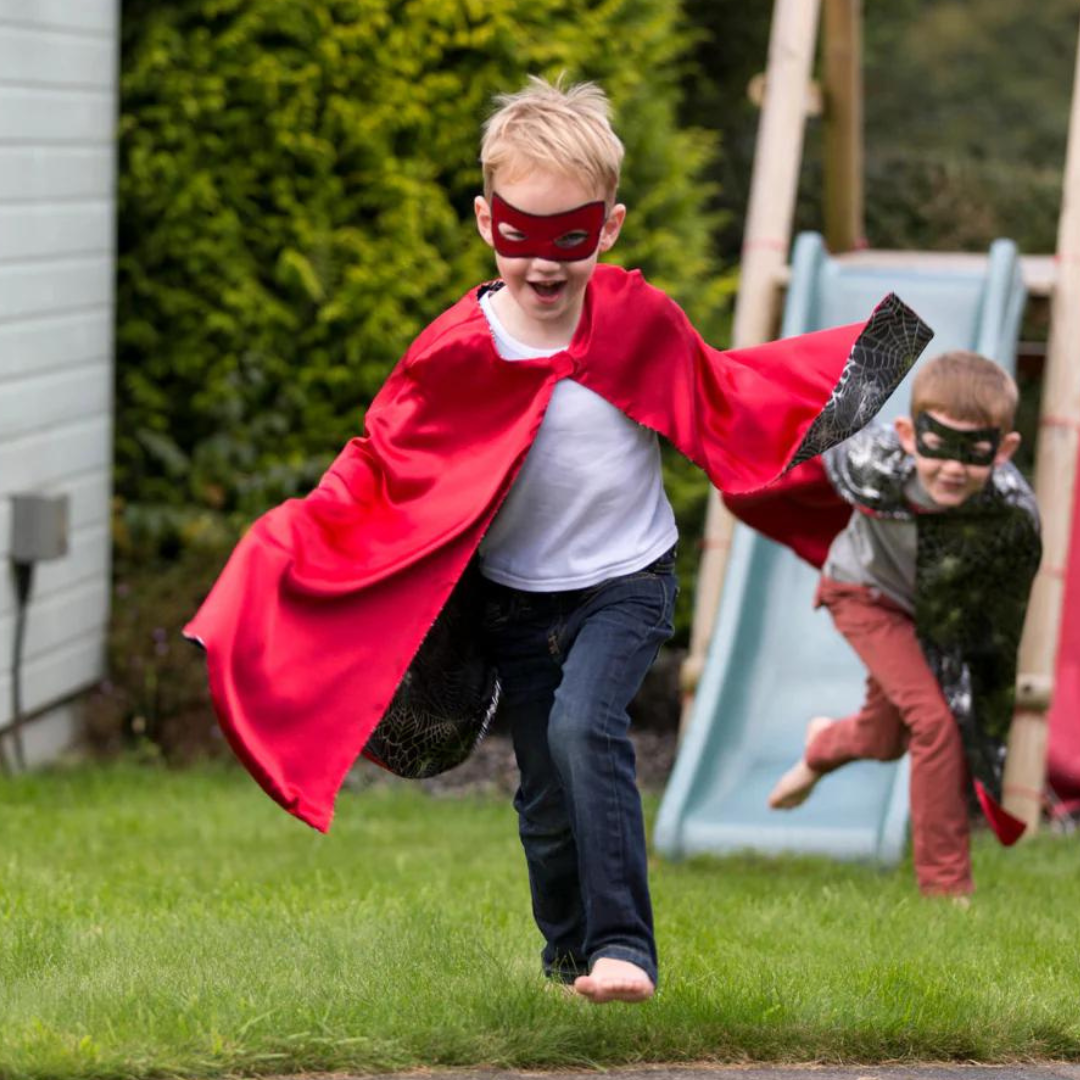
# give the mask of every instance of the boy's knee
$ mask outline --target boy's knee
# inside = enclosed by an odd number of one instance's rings
[[[907,741],[903,734],[898,734],[897,736],[884,741],[879,744],[875,756],[877,760],[888,762],[900,759],[907,750]]]
[[[519,835],[529,848],[540,856],[561,850],[568,843],[572,843],[572,828],[569,809],[562,785],[557,780],[527,793],[519,791],[513,803],[518,816]]]
[[[594,733],[589,722],[587,710],[561,708],[557,705],[550,717],[548,728],[548,743],[553,759],[560,764],[578,759],[581,754],[590,753],[594,740]]]
[[[513,800],[514,808],[521,817],[531,821],[548,823],[547,827],[554,823],[554,827],[558,827],[567,821],[566,807],[563,787],[556,772],[546,777],[530,777],[527,783],[524,778]]]
[[[954,717],[948,708],[934,707],[936,708],[913,709],[904,716],[905,725],[908,730],[907,742],[909,747],[934,748],[961,747],[960,733]]]

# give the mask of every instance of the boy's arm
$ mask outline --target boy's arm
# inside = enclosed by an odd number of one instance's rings
[[[903,486],[912,471],[911,459],[904,453],[894,428],[876,420],[862,430],[843,442],[826,450],[822,455],[823,466],[830,483],[837,494],[849,504],[861,506],[878,514],[889,515],[903,506]]]
[[[833,538],[847,525],[853,505],[863,505],[885,515],[900,502],[895,494],[902,488],[905,460],[893,430],[877,421],[841,443],[825,450],[820,456],[788,471],[781,479],[759,491],[744,495],[724,495],[725,504],[737,518],[766,536],[791,548],[795,553],[819,569],[824,563]]]
[[[827,329],[744,349],[719,350],[706,343],[674,301],[645,282],[637,272],[601,274],[598,268],[591,300],[588,352],[573,376],[640,423],[665,435],[682,454],[701,467],[721,492],[742,495],[754,492],[865,426],[879,410],[930,340],[931,330],[895,296],[886,297],[865,322]]]
[[[793,552],[816,568],[823,566],[833,539],[847,525],[852,507],[838,496],[826,473],[823,462],[820,456],[793,468],[773,484],[754,492],[738,495],[722,493],[723,502],[736,518],[767,537],[790,548]]]

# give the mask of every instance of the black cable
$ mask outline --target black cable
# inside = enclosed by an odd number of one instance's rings
[[[25,756],[21,730],[23,721],[21,673],[27,610],[32,587],[34,564],[30,562],[13,561],[11,565],[15,583],[16,602],[11,673],[12,714],[8,729],[14,744],[16,765],[21,769],[25,769]],[[9,760],[0,745],[0,764],[5,772],[11,772]]]

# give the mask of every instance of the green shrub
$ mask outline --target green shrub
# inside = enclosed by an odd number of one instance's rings
[[[109,676],[88,695],[86,718],[90,748],[100,755],[111,755],[122,749],[180,764],[224,751],[225,745],[214,722],[202,650],[181,637],[181,631],[208,592],[225,552],[200,542],[172,559],[141,562],[128,559],[117,566],[112,596],[107,657]]]
[[[117,487],[124,516],[121,537],[142,537],[140,551],[184,544],[185,534],[210,511],[245,522],[275,502],[310,488],[339,447],[362,428],[363,410],[413,335],[471,284],[493,274],[493,264],[472,223],[472,201],[480,182],[477,154],[479,127],[494,93],[521,86],[527,73],[598,79],[612,97],[629,155],[623,193],[631,212],[615,260],[642,267],[652,281],[671,290],[715,341],[725,325],[726,292],[709,258],[712,220],[704,208],[708,191],[697,179],[717,152],[715,135],[676,128],[679,65],[690,38],[670,0],[305,0],[180,0],[165,5],[133,0],[125,5],[121,110],[117,432]]]

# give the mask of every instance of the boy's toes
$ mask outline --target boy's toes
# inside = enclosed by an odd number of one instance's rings
[[[810,794],[821,775],[810,768],[804,760],[800,760],[797,764],[787,771],[779,780],[768,797],[768,806],[773,809],[793,809],[802,804]]]
[[[612,958],[602,957],[596,961],[589,975],[577,977],[574,984],[574,992],[595,1003],[618,1001],[635,1003],[647,1000],[653,996],[655,989],[653,982],[641,968],[629,962]]]

